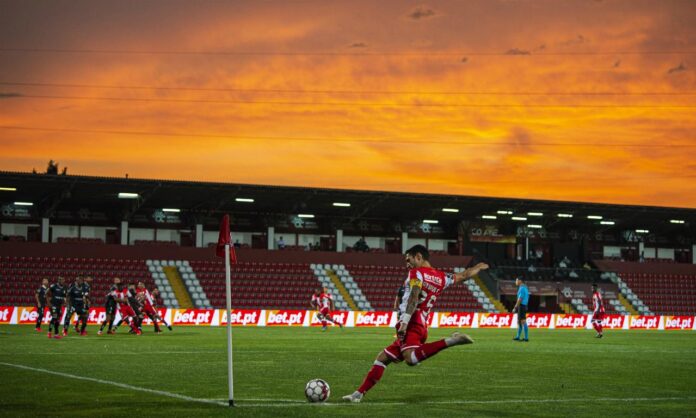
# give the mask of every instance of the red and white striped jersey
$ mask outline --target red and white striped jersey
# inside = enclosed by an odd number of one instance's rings
[[[129,301],[128,303],[129,295],[129,291],[126,287],[122,290],[116,290],[114,291],[114,295],[116,299],[119,299],[118,303],[123,306],[130,306]]]
[[[333,301],[333,297],[331,294],[327,293],[320,293],[322,294],[318,295],[316,301],[318,309],[323,309],[327,308],[330,309],[331,307],[331,301]]]
[[[155,303],[154,299],[151,294],[147,289],[137,289],[137,293],[142,294],[144,298],[143,300],[144,306],[150,308],[154,307]]]
[[[595,292],[594,292],[592,297],[593,303],[593,313],[605,313],[605,309],[603,304],[603,300],[601,294],[597,291]]]
[[[422,325],[426,325],[428,316],[437,299],[444,289],[454,284],[454,275],[450,273],[446,273],[430,267],[423,267],[410,270],[404,285],[405,291],[399,308],[401,315],[405,313],[411,293],[411,289],[414,285],[421,289],[416,310],[412,315],[413,318],[418,318]]]

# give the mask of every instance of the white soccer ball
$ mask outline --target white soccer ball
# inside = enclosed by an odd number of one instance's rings
[[[306,385],[305,390],[305,394],[309,402],[316,403],[324,402],[329,399],[330,392],[330,388],[327,382],[321,379],[311,379]]]

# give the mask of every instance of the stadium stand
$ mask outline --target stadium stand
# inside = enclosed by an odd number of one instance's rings
[[[397,293],[407,274],[407,269],[403,267],[379,265],[365,265],[347,264],[346,268],[373,308],[377,310],[392,310]],[[448,311],[480,311],[485,310],[483,306],[472,293],[468,287],[462,284],[446,290],[438,300],[435,310]]]
[[[692,315],[696,313],[696,265],[676,263],[654,262],[637,263],[633,262],[625,262],[610,260],[596,260],[595,264],[604,271],[617,273],[624,283],[655,313],[667,315]]]
[[[142,280],[150,290],[155,287],[147,266],[143,260],[123,259],[56,257],[4,256],[0,258],[0,305],[8,305],[29,306],[35,304],[34,293],[40,285],[43,278],[48,278],[51,283],[59,276],[65,277],[67,283],[72,283],[76,276],[93,277],[92,292],[92,305],[103,305],[105,296],[115,277],[119,277],[127,283],[135,283]],[[161,299],[157,302],[163,304]]]
[[[266,308],[307,309],[312,292],[320,285],[309,264],[260,262],[241,262],[232,266],[232,306],[239,309]],[[190,261],[190,265],[211,305],[216,308],[224,308],[226,303],[224,265],[223,261]]]
[[[95,244],[104,244],[103,240],[99,238],[78,238],[64,237],[60,237],[56,239],[56,242],[61,243],[74,243]]]

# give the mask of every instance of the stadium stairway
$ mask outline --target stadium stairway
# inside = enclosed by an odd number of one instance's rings
[[[358,307],[343,282],[339,277],[336,271],[332,269],[326,269],[325,271],[331,281],[336,287],[339,292],[348,305],[351,310],[358,310]]]
[[[333,297],[336,309],[341,310],[349,309],[350,305],[343,295],[339,287],[344,287],[338,279],[336,284],[330,277],[329,272],[332,271],[330,264],[311,264],[310,267],[321,287],[325,287]],[[343,290],[345,293],[345,288]]]
[[[147,260],[146,263],[150,272],[150,274],[157,287],[160,291],[161,296],[166,306],[174,308],[180,308],[181,306],[175,294],[171,284],[163,269],[163,264],[168,265],[168,261],[152,260]]]
[[[503,313],[508,311],[507,310],[500,300],[499,300],[493,296],[492,292],[489,290],[481,276],[487,274],[484,270],[477,275],[473,277],[473,283],[465,283],[476,297],[476,292],[480,292],[484,295],[487,300],[483,299],[479,301],[485,306],[485,302],[489,304],[493,305],[494,309],[492,312],[499,312]],[[465,269],[458,270],[461,271]],[[471,282],[471,280],[466,281]],[[457,271],[458,269],[454,270]]]
[[[619,302],[623,305],[626,310],[626,311],[632,315],[639,315],[638,311],[634,308],[632,304],[622,295],[624,294],[619,294],[618,297]]]
[[[348,271],[346,270],[345,265],[342,264],[337,266],[336,274],[345,288],[346,288],[350,298],[353,300],[359,310],[373,310],[372,306],[358,285]]]
[[[175,296],[181,308],[186,309],[190,309],[194,307],[193,302],[184,284],[181,276],[175,266],[165,266],[161,268],[171,285]]]
[[[568,303],[559,303],[559,306],[564,313],[567,314],[574,314],[578,312],[573,308],[572,304]]]
[[[212,306],[206,294],[187,260],[146,260],[153,277],[161,277],[161,280],[167,280],[171,292],[181,308],[211,308]]]

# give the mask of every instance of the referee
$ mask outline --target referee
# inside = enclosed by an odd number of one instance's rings
[[[517,277],[515,283],[518,286],[517,301],[512,311],[518,313],[518,324],[517,335],[513,340],[517,341],[528,342],[528,326],[526,321],[526,317],[529,297],[529,291],[522,277]],[[524,328],[524,339],[520,339],[521,333]]]

